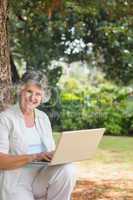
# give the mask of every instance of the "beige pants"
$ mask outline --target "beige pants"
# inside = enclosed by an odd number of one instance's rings
[[[32,172],[28,178],[28,176],[22,177],[23,179],[20,184],[19,183],[16,189],[16,192],[10,196],[8,200],[70,200],[71,195],[73,188],[75,184],[75,168],[76,167],[71,164],[64,164],[66,165],[54,166],[46,168],[41,168],[41,169],[37,171],[37,173],[32,176]]]

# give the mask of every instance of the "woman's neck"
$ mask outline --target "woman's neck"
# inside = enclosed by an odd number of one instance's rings
[[[35,123],[35,117],[34,110],[25,109],[22,107],[20,107],[23,114],[26,127],[29,128],[34,127]]]
[[[34,110],[32,109],[27,109],[29,108],[22,106],[20,103],[20,108],[23,114],[24,115],[28,117],[29,116],[30,117],[34,116]]]

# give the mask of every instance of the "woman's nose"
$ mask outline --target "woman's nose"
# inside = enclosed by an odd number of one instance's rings
[[[36,96],[33,94],[30,95],[30,100],[33,100],[31,101],[35,100]]]

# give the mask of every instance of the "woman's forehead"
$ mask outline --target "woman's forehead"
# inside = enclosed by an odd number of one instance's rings
[[[23,90],[30,90],[34,92],[38,91],[36,92],[42,92],[42,89],[39,85],[31,83],[26,83],[28,84],[23,85]]]

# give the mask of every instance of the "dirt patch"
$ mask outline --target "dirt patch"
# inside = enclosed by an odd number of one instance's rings
[[[132,172],[133,166],[125,163],[102,164],[98,163],[93,163],[83,162],[77,164],[77,169],[78,167],[77,174],[77,183],[74,191],[72,196],[72,200],[133,200],[133,170]]]
[[[123,180],[119,179],[121,180],[104,180],[94,181],[82,180],[78,180],[74,191],[72,196],[72,200],[133,200],[133,180]]]

